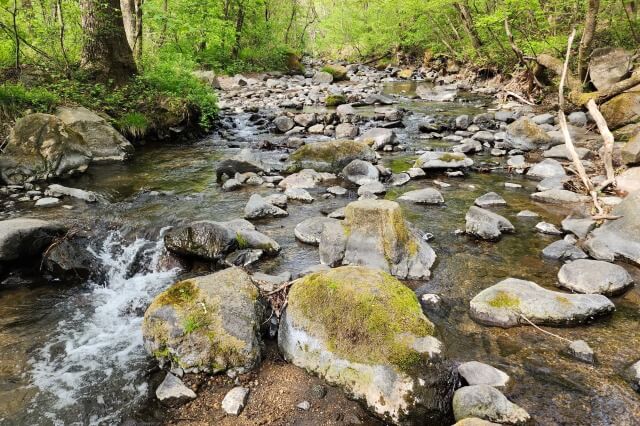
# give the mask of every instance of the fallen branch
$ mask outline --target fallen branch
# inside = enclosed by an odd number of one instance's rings
[[[506,91],[506,94],[515,98],[526,104],[531,106],[535,106],[535,104],[527,100],[523,97],[514,92],[510,91]]]
[[[606,180],[598,189],[599,192],[610,185],[615,185],[615,172],[613,166],[613,159],[614,137],[609,129],[605,119],[600,112],[594,100],[592,99],[587,102],[587,108],[591,116],[595,121],[604,142],[604,152],[602,156],[606,172]]]
[[[526,316],[521,313],[520,312],[520,317],[522,318],[537,330],[554,337],[566,342],[571,343],[572,343],[572,341],[561,336],[560,336],[548,331],[541,328],[528,319]]]

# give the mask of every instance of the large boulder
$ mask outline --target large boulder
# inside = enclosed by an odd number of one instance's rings
[[[640,120],[640,91],[629,91],[616,96],[600,106],[601,112],[607,123],[611,129],[616,129]]]
[[[319,375],[328,382],[341,388],[352,397],[363,402],[371,411],[385,420],[397,424],[450,424],[451,397],[456,381],[455,372],[441,360],[442,344],[433,336],[434,326],[424,315],[414,293],[390,275],[379,270],[355,266],[347,266],[308,275],[295,282],[289,294],[287,308],[281,320],[278,336],[279,348],[286,359],[297,366]]]
[[[463,153],[437,152],[433,152],[429,151],[422,154],[415,162],[414,167],[418,168],[427,169],[458,168],[465,168],[473,165],[473,160],[469,158]]]
[[[619,204],[612,209],[611,215],[620,216],[618,219],[606,221],[603,225],[592,231],[590,235],[585,243],[585,247],[592,256],[598,259],[605,260],[612,260],[615,258],[620,257],[640,265],[640,190],[630,194]]]
[[[0,221],[0,262],[4,262],[13,261],[30,257],[39,256],[53,242],[56,237],[60,236],[66,231],[63,225],[38,219],[17,218]]]
[[[0,176],[7,184],[21,184],[29,180],[46,180],[52,178],[63,178],[84,172],[87,168],[92,158],[92,153],[83,137],[54,115],[37,113],[27,115],[17,121],[12,131],[7,145],[0,159]]]
[[[578,293],[594,294],[615,295],[619,294],[623,292],[633,285],[633,279],[629,273],[621,266],[602,261],[586,259],[580,259],[563,265],[558,273],[558,285],[562,287]]]
[[[594,49],[590,57],[589,66],[589,74],[591,81],[598,91],[609,89],[612,85],[622,80],[629,72],[632,66],[632,56],[626,50],[621,48],[606,47],[602,48]]]
[[[462,387],[455,392],[453,399],[453,408],[456,421],[468,418],[477,418],[506,425],[524,425],[528,423],[530,419],[529,414],[523,409],[517,405],[509,401],[500,391],[489,385],[480,384],[471,386]]]
[[[326,172],[339,173],[347,164],[356,159],[375,163],[377,160],[376,153],[366,143],[347,140],[336,140],[334,141],[325,141],[310,143],[299,148],[289,156],[288,172],[295,172],[305,169],[313,169],[319,172]]]
[[[530,119],[526,117],[522,117],[507,126],[506,137],[505,142],[512,148],[528,151],[535,149],[541,146],[548,145],[552,142],[551,138],[540,126],[536,124]]]
[[[350,162],[342,171],[342,176],[347,180],[357,185],[364,185],[376,182],[379,180],[379,170],[369,162],[357,159]]]
[[[266,169],[258,154],[247,148],[242,150],[235,155],[220,162],[216,170],[217,180],[220,181],[223,174],[232,177],[237,173],[244,173],[251,172],[255,173],[264,172]]]
[[[335,64],[327,64],[322,68],[322,72],[327,73],[331,75],[334,81],[339,81],[348,80],[347,74],[348,72],[347,68],[343,66]]]
[[[599,316],[613,312],[615,308],[612,302],[604,296],[593,294],[569,294],[548,290],[532,282],[513,278],[508,278],[482,291],[470,301],[470,317],[482,324],[506,328],[521,325],[526,325],[530,321],[535,324],[560,325],[572,325],[582,323]]]
[[[368,199],[354,202],[347,205],[343,224],[329,228],[325,227],[320,242],[320,252],[326,251],[325,241],[332,241],[331,252],[342,255],[341,263],[347,265],[362,265],[380,269],[402,279],[426,279],[430,277],[430,268],[434,263],[436,256],[432,248],[411,229],[404,219],[400,206],[396,202],[385,200],[374,200]],[[340,232],[330,238],[325,238],[325,232]],[[332,264],[338,264],[339,260],[338,256],[332,259]]]
[[[261,357],[261,345],[259,331],[264,312],[264,308],[259,298],[259,292],[248,274],[239,268],[232,267],[209,275],[192,278],[174,284],[156,297],[146,311],[142,327],[145,349],[161,362],[169,361],[187,371],[204,371],[215,373],[230,370],[241,373],[249,370],[257,366]]]
[[[278,243],[269,237],[255,230],[254,224],[242,219],[225,222],[200,221],[185,225],[172,228],[166,232],[164,239],[165,247],[171,252],[178,255],[202,259],[209,261],[220,261],[228,254],[236,250],[251,249],[260,250],[269,255],[277,254],[280,250]]]
[[[72,236],[58,240],[48,248],[44,254],[42,261],[42,268],[54,276],[67,281],[84,281],[90,277],[94,277],[100,274],[100,263],[98,259],[90,249],[91,241],[87,236]]]
[[[91,111],[83,107],[61,107],[56,110],[56,116],[83,138],[92,154],[92,161],[121,161],[130,157],[134,151],[133,145],[121,134],[102,117]]]
[[[488,240],[498,240],[504,232],[515,232],[515,229],[509,220],[498,214],[488,210],[475,206],[471,206],[465,217],[467,233],[481,239]]]

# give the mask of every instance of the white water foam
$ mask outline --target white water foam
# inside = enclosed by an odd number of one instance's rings
[[[43,417],[55,424],[83,423],[98,424],[115,420],[128,408],[140,401],[148,393],[147,384],[142,377],[148,359],[144,349],[141,329],[142,319],[141,314],[154,296],[171,283],[177,274],[177,270],[160,271],[158,265],[163,249],[162,237],[156,244],[140,238],[127,245],[123,244],[118,234],[112,234],[95,254],[107,272],[106,284],[90,283],[90,291],[75,294],[58,307],[69,316],[58,324],[56,331],[45,346],[32,358],[31,382],[40,389],[30,408],[33,415]],[[147,266],[147,271],[128,276],[134,262],[144,262]]]

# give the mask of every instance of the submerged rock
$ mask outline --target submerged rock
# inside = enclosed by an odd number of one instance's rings
[[[578,293],[594,294],[615,295],[622,293],[632,286],[634,281],[630,274],[621,266],[602,261],[586,259],[581,259],[563,265],[558,273],[558,285],[562,287]]]
[[[587,295],[562,293],[548,290],[532,282],[513,278],[508,278],[482,291],[470,301],[470,317],[482,324],[507,328],[528,323],[523,316],[535,324],[562,325],[573,325],[588,321],[596,317],[610,313],[615,310],[613,303],[604,296],[592,294]]]
[[[479,207],[484,208],[494,206],[504,206],[508,204],[505,199],[498,194],[494,192],[489,192],[475,199],[474,204]]]
[[[592,364],[595,362],[595,354],[591,347],[583,340],[576,340],[571,342],[568,349],[571,356],[580,361]]]
[[[429,151],[422,154],[416,161],[414,167],[418,168],[427,169],[452,168],[463,168],[472,166],[474,163],[472,159],[468,158],[464,153],[435,152]]]
[[[538,192],[531,194],[531,198],[537,201],[553,204],[580,203],[584,203],[589,202],[591,198],[585,195],[581,195],[571,191],[560,189],[552,189],[544,191]]]
[[[476,417],[485,420],[501,424],[516,425],[524,425],[528,423],[530,418],[529,414],[523,409],[517,405],[511,402],[498,390],[491,386],[485,385],[475,385],[460,388],[455,393],[453,399],[453,407],[455,419],[460,420],[471,417]]]
[[[415,190],[406,192],[397,199],[401,200],[410,201],[417,204],[440,204],[444,203],[444,199],[441,193],[437,190],[433,188],[422,188],[424,189]]]
[[[372,412],[386,420],[398,424],[447,424],[451,398],[456,380],[455,373],[440,360],[442,345],[433,335],[434,326],[423,314],[415,294],[390,275],[379,270],[354,266],[347,266],[308,275],[295,283],[290,290],[287,308],[281,320],[278,338],[279,348],[287,360],[300,367],[319,375],[328,382],[341,388],[352,397],[365,403]]]
[[[341,230],[334,227],[331,231],[339,233],[328,238],[333,244],[330,251],[338,254],[343,251],[342,264],[359,265],[377,268],[403,279],[427,279],[430,275],[430,268],[434,263],[436,256],[432,248],[424,241],[409,226],[405,221],[400,207],[396,202],[385,200],[362,200],[348,204],[345,211],[345,219]],[[321,237],[320,251],[328,251]],[[338,256],[331,256],[333,264],[339,264]]]
[[[100,272],[99,262],[95,255],[90,251],[90,241],[88,237],[78,236],[74,236],[61,239],[49,247],[43,255],[42,267],[54,276],[69,281],[84,281],[92,276],[96,276]]]
[[[93,156],[83,137],[54,115],[37,113],[27,115],[16,122],[2,156],[0,156],[0,176],[7,184],[21,184],[29,180],[45,180],[58,177],[63,178],[84,172],[87,168]]]
[[[290,172],[296,172],[305,169],[311,169],[321,172],[329,172],[336,173],[341,171],[348,164],[355,159],[371,162],[377,162],[376,153],[366,143],[347,140],[338,140],[336,141],[327,141],[310,143],[302,146],[290,155],[287,170]]]
[[[567,241],[563,240],[559,240],[553,242],[543,249],[542,255],[547,258],[559,260],[569,260],[584,259],[588,257],[586,253],[581,249],[573,244]]]
[[[233,267],[209,275],[192,278],[174,284],[155,298],[145,313],[142,327],[145,350],[162,362],[169,361],[187,371],[196,370],[215,373],[230,370],[241,373],[250,370],[258,365],[261,355],[259,329],[263,314],[263,307],[259,299],[259,293],[248,274],[239,268]]]
[[[220,162],[216,171],[217,179],[219,183],[221,181],[221,177],[224,173],[229,177],[234,177],[237,173],[241,173],[254,172],[252,173],[264,172],[266,169],[258,154],[248,149],[243,149],[237,154]]]
[[[43,253],[46,248],[53,242],[55,238],[63,235],[66,229],[63,225],[38,219],[17,218],[0,221],[0,262],[5,262],[37,256]]]
[[[465,217],[466,223],[466,232],[469,234],[481,239],[490,240],[496,240],[500,238],[503,232],[515,232],[515,229],[509,220],[508,220],[502,216],[488,210],[480,208],[475,206],[471,206]]]

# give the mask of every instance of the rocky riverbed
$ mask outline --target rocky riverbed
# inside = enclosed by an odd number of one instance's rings
[[[11,160],[2,163],[3,178],[12,184],[1,188],[0,257],[0,423],[13,424],[150,422],[185,424],[215,421],[221,424],[376,424],[380,423],[449,424],[472,416],[503,424],[638,424],[640,401],[637,391],[640,332],[640,294],[633,284],[640,279],[640,233],[638,181],[628,178],[602,200],[621,219],[596,222],[590,219],[590,198],[575,192],[576,185],[554,114],[514,102],[498,104],[492,96],[498,89],[485,83],[423,71],[377,70],[362,65],[299,76],[259,75],[218,78],[222,111],[216,132],[192,144],[129,148],[119,137],[110,147],[129,161],[93,161],[106,143],[95,138],[84,144],[86,129],[63,116],[37,117],[19,129],[44,128],[59,141],[65,132],[74,132],[72,148],[49,152],[60,166],[26,170],[19,162],[26,154],[13,148]],[[571,131],[586,168],[597,176],[601,143],[586,114],[577,111],[569,116]],[[629,146],[616,150],[616,164],[632,177],[637,159]],[[32,182],[29,173],[50,182]]]

